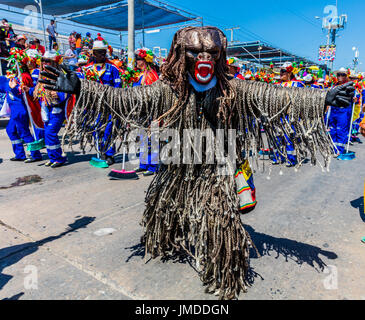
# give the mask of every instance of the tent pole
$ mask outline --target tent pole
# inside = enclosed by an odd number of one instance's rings
[[[144,14],[144,0],[141,0],[142,4],[142,35],[143,39],[142,40],[143,47],[145,47],[145,29],[144,25],[145,27]]]
[[[42,23],[43,29],[44,45],[46,49],[47,47],[46,38],[46,34],[44,21],[43,8],[42,4],[42,0],[35,0],[35,2],[39,5],[40,9]]]
[[[134,68],[134,64],[135,56],[134,58],[135,44],[135,27],[134,14],[135,16],[134,7],[134,0],[128,0],[128,67],[133,68]]]

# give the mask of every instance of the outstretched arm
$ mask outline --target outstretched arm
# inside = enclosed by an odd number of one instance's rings
[[[77,136],[81,138],[80,143],[84,149],[86,142],[91,142],[96,128],[98,133],[98,137],[103,137],[105,132],[107,123],[112,123],[111,143],[121,136],[128,124],[131,128],[142,127],[148,127],[151,121],[158,118],[163,112],[162,108],[165,107],[170,103],[171,95],[166,94],[168,87],[159,80],[150,86],[143,86],[132,88],[115,88],[92,81],[84,80],[79,78],[76,73],[70,71],[67,67],[63,66],[61,71],[51,67],[47,66],[47,72],[42,72],[41,75],[49,79],[39,81],[46,84],[45,89],[76,94],[77,101],[70,118],[66,133],[72,138]]]
[[[332,153],[332,143],[324,122],[325,110],[326,106],[330,105],[338,107],[348,107],[351,103],[354,93],[354,89],[351,83],[328,90],[322,90],[307,88],[285,88],[264,83],[251,81],[235,81],[236,100],[243,117],[238,118],[240,131],[244,133],[246,150],[253,149],[255,153],[257,149],[264,147],[266,140],[270,148],[277,150],[284,158],[288,159],[288,152],[297,155],[299,165],[310,153],[313,165],[316,163],[316,156],[319,151],[325,159],[325,166]],[[288,144],[294,145],[294,150],[287,150]],[[264,136],[261,131],[262,127],[265,132]],[[254,146],[252,141],[257,142]]]

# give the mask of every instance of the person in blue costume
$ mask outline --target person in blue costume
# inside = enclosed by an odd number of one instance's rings
[[[245,80],[244,76],[240,73],[240,71],[241,67],[237,58],[233,57],[228,57],[227,59],[228,71],[231,76],[238,79]]]
[[[294,87],[301,88],[306,86],[300,81],[296,80],[293,72],[294,68],[291,62],[287,62],[282,65],[280,72],[280,82],[276,85],[283,87],[289,87],[287,88]],[[287,167],[291,167],[297,165],[297,157],[296,157],[293,143],[289,137],[285,133],[286,147],[288,160]],[[278,161],[284,162],[285,158],[280,154],[276,148],[273,149],[275,155],[272,162],[274,165],[281,163]],[[281,119],[281,122],[285,121],[289,122],[288,116],[285,116],[285,119]],[[277,144],[280,146],[282,144],[278,136],[277,140]]]
[[[347,106],[349,107],[342,108],[331,106],[331,111],[329,115],[328,124],[330,130],[330,134],[335,148],[335,155],[338,156],[346,152],[346,148],[348,141],[348,136],[350,128],[351,122],[352,109],[352,105]],[[347,71],[345,68],[341,68],[336,72],[338,80],[337,86],[342,85],[350,81],[349,79]]]
[[[320,83],[317,81],[315,79],[312,74],[307,74],[303,79],[303,81],[305,85],[305,87],[309,88],[318,89],[324,89],[324,86]]]
[[[133,87],[140,86],[150,85],[159,79],[159,77],[153,66],[153,54],[151,50],[140,49],[135,52],[136,64],[137,68],[140,72],[138,79],[134,84],[133,82]],[[145,150],[145,146],[143,143],[144,139],[141,136],[141,140],[140,163],[139,168],[136,169],[136,172],[143,172],[143,176],[148,176],[152,175],[158,171],[159,166],[158,164],[159,160],[159,156],[158,152],[153,152],[151,149],[151,144],[148,140],[147,154]]]
[[[24,100],[24,95],[22,87],[24,79],[27,79],[29,86],[29,78],[31,82],[31,78],[29,72],[24,72],[20,77],[16,77],[9,80],[5,76],[0,76],[0,92],[6,93],[6,102],[9,106],[11,113],[9,122],[6,128],[6,131],[10,139],[15,156],[9,160],[14,161],[23,161],[26,163],[30,163],[43,160],[40,151],[31,151],[31,156],[27,158],[24,148],[23,143],[31,143],[35,141],[30,131],[29,125],[30,121],[25,101]],[[24,65],[23,68],[27,68]]]
[[[93,73],[96,77],[96,81],[102,84],[110,86],[116,88],[121,88],[122,84],[119,69],[114,65],[107,59],[107,52],[108,46],[105,41],[95,41],[93,45],[92,55],[91,62],[84,67],[84,74]],[[106,161],[108,165],[112,165],[115,161],[114,156],[116,152],[114,144],[113,146],[110,141],[112,126],[112,122],[108,122],[103,138],[98,150],[101,154],[101,158]],[[101,127],[103,124],[99,122],[100,116],[95,127]]]
[[[39,79],[40,73],[40,65],[41,57],[36,49],[30,49],[26,51],[29,58],[30,59],[28,64],[30,72],[33,82],[33,86],[34,88],[37,84]],[[34,136],[35,140],[45,139],[45,130],[34,127]]]
[[[67,160],[67,157],[63,156],[61,145],[58,135],[61,128],[65,120],[65,108],[70,95],[63,93],[58,93],[44,89],[43,83],[42,85],[39,81],[36,86],[32,88],[30,88],[29,93],[33,95],[33,97],[40,100],[42,112],[42,118],[44,122],[45,132],[45,142],[49,161],[44,165],[47,167],[56,168],[65,164]],[[47,65],[50,65],[54,67],[58,67],[58,64],[56,60],[56,54],[52,52],[46,52],[42,60],[42,68]]]

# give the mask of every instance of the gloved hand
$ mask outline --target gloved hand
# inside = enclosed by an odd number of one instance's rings
[[[355,89],[353,85],[353,82],[349,82],[339,86],[337,86],[332,89],[327,93],[325,101],[326,105],[327,106],[331,106],[343,108],[350,106],[355,95]]]
[[[70,70],[67,65],[61,64],[61,71],[51,66],[45,66],[47,71],[41,71],[41,75],[51,80],[40,79],[39,82],[46,84],[45,89],[55,91],[62,92],[79,95],[80,94],[81,82],[76,73]]]

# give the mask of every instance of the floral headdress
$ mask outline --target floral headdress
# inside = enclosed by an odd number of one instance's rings
[[[6,77],[9,78],[13,78],[17,76],[18,74],[18,64],[21,72],[23,71],[23,67],[27,65],[30,60],[28,56],[25,51],[18,48],[13,48],[11,49],[10,50],[10,55],[7,59],[8,63],[8,68]]]
[[[153,54],[152,50],[140,49],[136,51],[136,56],[137,56],[143,59],[148,63],[150,64],[153,63],[154,58],[154,54]]]

